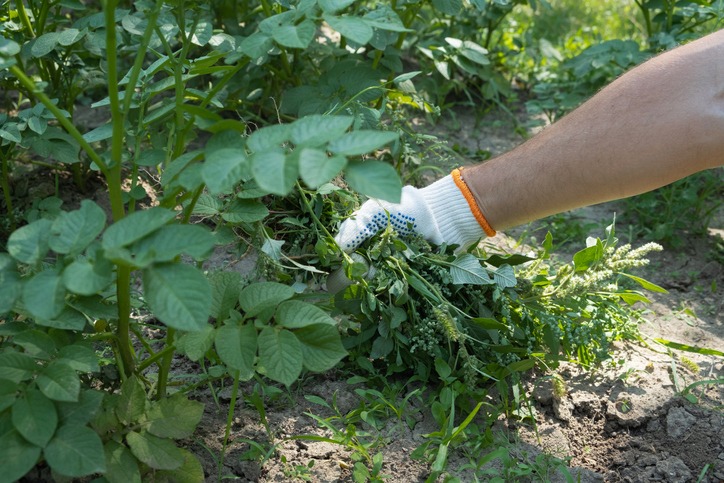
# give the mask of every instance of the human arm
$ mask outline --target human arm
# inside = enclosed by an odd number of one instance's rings
[[[463,172],[463,177],[473,193],[480,208],[494,229],[502,230],[564,211],[647,192],[699,171],[724,164],[724,29],[656,57],[626,73],[578,108],[515,149],[488,162],[467,168]]]
[[[493,230],[502,230],[554,214],[580,207],[626,197],[652,190],[699,171],[724,164],[724,29],[660,55],[627,72],[578,108],[515,149],[484,163],[464,168],[461,178],[472,193],[471,209],[477,207]],[[354,231],[369,237],[375,225],[353,217],[342,225],[338,239],[344,232],[346,241]],[[447,220],[447,207],[437,204],[433,219]],[[430,237],[423,223],[421,235],[440,244],[439,237]],[[454,241],[463,246],[476,240],[474,236]],[[400,208],[395,205],[385,205],[388,212]],[[362,211],[371,206],[372,201],[362,206]],[[474,219],[471,212],[465,219]]]

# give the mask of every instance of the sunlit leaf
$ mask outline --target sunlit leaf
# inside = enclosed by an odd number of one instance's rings
[[[289,386],[296,381],[301,373],[303,361],[303,355],[301,343],[293,333],[285,329],[280,330],[268,327],[261,331],[257,340],[259,351],[259,362],[264,369],[267,376],[271,379]]]
[[[143,270],[143,284],[146,298],[149,306],[155,316],[167,326],[181,330],[196,331],[200,330],[207,324],[211,305],[211,290],[207,280],[201,272],[194,267],[178,263],[157,265]]]
[[[215,347],[218,354],[222,361],[230,368],[239,371],[241,380],[248,380],[254,375],[254,362],[257,350],[257,333],[255,328],[250,324],[245,324],[229,323],[219,328],[216,333],[215,342]]]
[[[401,181],[397,173],[391,165],[375,160],[367,161],[354,161],[350,162],[345,170],[345,178],[350,187],[359,192],[369,197],[377,198],[395,203],[400,201],[402,186]]]

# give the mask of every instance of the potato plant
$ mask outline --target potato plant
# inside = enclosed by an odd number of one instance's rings
[[[0,451],[4,456],[0,481],[15,481],[40,465],[62,479],[102,474],[108,481],[199,481],[205,476],[196,457],[175,442],[192,435],[204,409],[192,396],[196,381],[170,382],[173,357],[203,362],[203,382],[231,379],[236,396],[240,382],[256,377],[291,387],[305,374],[367,359],[365,370],[387,363],[391,374],[417,368],[423,381],[438,376],[465,397],[463,381],[483,384],[566,356],[590,364],[606,355],[606,343],[624,335],[634,336],[626,303],[644,298],[636,292],[579,284],[577,291],[566,288],[577,275],[603,267],[615,276],[605,260],[614,255],[612,235],[586,249],[564,273],[537,265],[521,278],[512,267],[532,261],[522,257],[492,257],[478,250],[456,255],[450,247],[433,247],[386,232],[359,251],[378,273],[368,280],[360,264],[336,247],[331,233],[365,196],[397,201],[408,166],[401,160],[421,138],[389,120],[412,110],[430,115],[449,93],[465,92],[472,97],[498,102],[510,94],[505,69],[491,57],[504,18],[523,1],[414,1],[386,4],[333,0],[211,2],[144,0],[132,3],[112,0],[86,5],[74,0],[4,2],[0,30],[0,80],[3,90],[0,124],[0,161],[5,219],[0,257]],[[60,191],[22,210],[12,188],[27,167],[71,176],[80,194],[92,179],[104,185],[107,204],[86,197],[72,205]],[[247,277],[205,266],[215,249],[241,243],[259,255],[259,270]],[[335,298],[309,288],[339,266],[355,283]],[[103,121],[91,129],[76,117],[81,106],[96,113]],[[161,328],[162,344],[151,344],[146,330]],[[450,21],[479,14],[480,24]],[[408,59],[417,59],[415,70],[404,66]],[[566,318],[573,308],[579,311],[576,320]],[[573,327],[583,320],[589,332]]]

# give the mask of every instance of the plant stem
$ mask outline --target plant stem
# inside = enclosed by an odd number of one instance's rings
[[[163,0],[157,0],[155,5],[148,15],[147,20],[147,25],[139,45],[126,89],[123,101],[123,106],[122,110],[124,117],[128,115],[133,97],[143,64],[148,46],[150,43],[150,39],[156,25],[156,20],[163,4]]]
[[[125,211],[122,193],[122,152],[124,140],[124,117],[120,107],[118,84],[117,55],[117,43],[115,27],[115,8],[118,0],[108,0],[104,6],[104,12],[106,32],[106,43],[108,78],[108,91],[110,104],[112,128],[111,149],[111,164],[105,174],[109,192],[109,196],[114,222],[118,222],[125,217]],[[117,265],[116,293],[118,308],[118,315],[117,338],[119,352],[123,361],[124,371],[127,376],[134,372],[135,365],[130,342],[130,314],[131,310],[130,293],[131,271],[130,267],[123,265]]]
[[[232,389],[231,400],[229,404],[229,408],[227,414],[227,418],[224,438],[221,455],[218,468],[219,474],[223,465],[231,429],[239,389],[240,371],[236,370],[234,374],[234,380]]]
[[[16,9],[21,22],[31,38],[35,38],[36,36],[33,28],[24,6],[23,0],[16,0]]]
[[[165,350],[169,348],[174,348],[175,329],[167,327],[167,332],[164,350],[162,359],[159,365],[159,370],[158,383],[156,395],[158,399],[160,399],[166,396],[166,390],[168,382],[168,377],[173,357],[175,350]]]
[[[10,223],[10,231],[14,231],[16,227],[16,221],[14,216],[12,198],[10,192],[8,161],[8,156],[4,153],[0,152],[0,162],[2,171],[0,175],[0,185],[2,189],[6,205],[8,219]]]

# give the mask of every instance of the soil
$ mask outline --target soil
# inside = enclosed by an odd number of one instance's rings
[[[718,238],[724,234],[724,213],[718,214],[707,238],[693,240],[682,249],[650,254],[651,264],[638,275],[669,290],[666,294],[653,293],[641,329],[645,342],[618,344],[609,363],[593,371],[565,363],[557,371],[565,386],[565,394],[553,395],[551,373],[530,374],[525,382],[535,416],[534,421],[500,420],[494,429],[499,446],[519,463],[505,466],[499,458],[474,472],[470,464],[482,455],[468,455],[452,450],[448,458],[447,475],[464,481],[487,481],[499,474],[507,481],[654,482],[724,483],[724,357],[668,349],[653,340],[659,338],[691,346],[724,350],[723,286],[724,266],[711,256]],[[219,463],[231,390],[221,389],[216,403],[209,390],[201,390],[197,397],[208,405],[196,439],[189,445],[201,459],[209,481],[224,479],[259,482],[289,481],[352,482],[356,454],[347,447],[326,441],[311,441],[316,437],[334,437],[308,414],[324,418],[347,414],[360,406],[359,384],[349,384],[333,371],[310,379],[290,393],[284,392],[265,410],[266,426],[251,403],[238,400],[224,463]],[[413,457],[411,453],[425,441],[425,435],[438,429],[428,408],[412,397],[405,410],[409,423],[394,418],[362,440],[379,443],[369,454],[383,453],[382,473],[389,482],[423,482],[430,476],[430,463]],[[428,129],[464,153],[500,154],[521,142],[504,117],[477,120],[459,111],[453,121],[448,120]],[[537,224],[509,231],[483,243],[506,251],[525,252],[523,242],[536,232]],[[571,216],[596,227],[599,236],[618,208],[615,202],[575,211]],[[331,404],[334,399],[338,413],[309,401],[305,395],[316,395]],[[269,452],[264,457],[250,458],[250,451],[256,443]],[[253,392],[253,385],[240,388],[245,396]],[[617,219],[620,227],[633,221]],[[583,246],[571,246],[572,253]],[[719,378],[719,383],[703,383]]]

